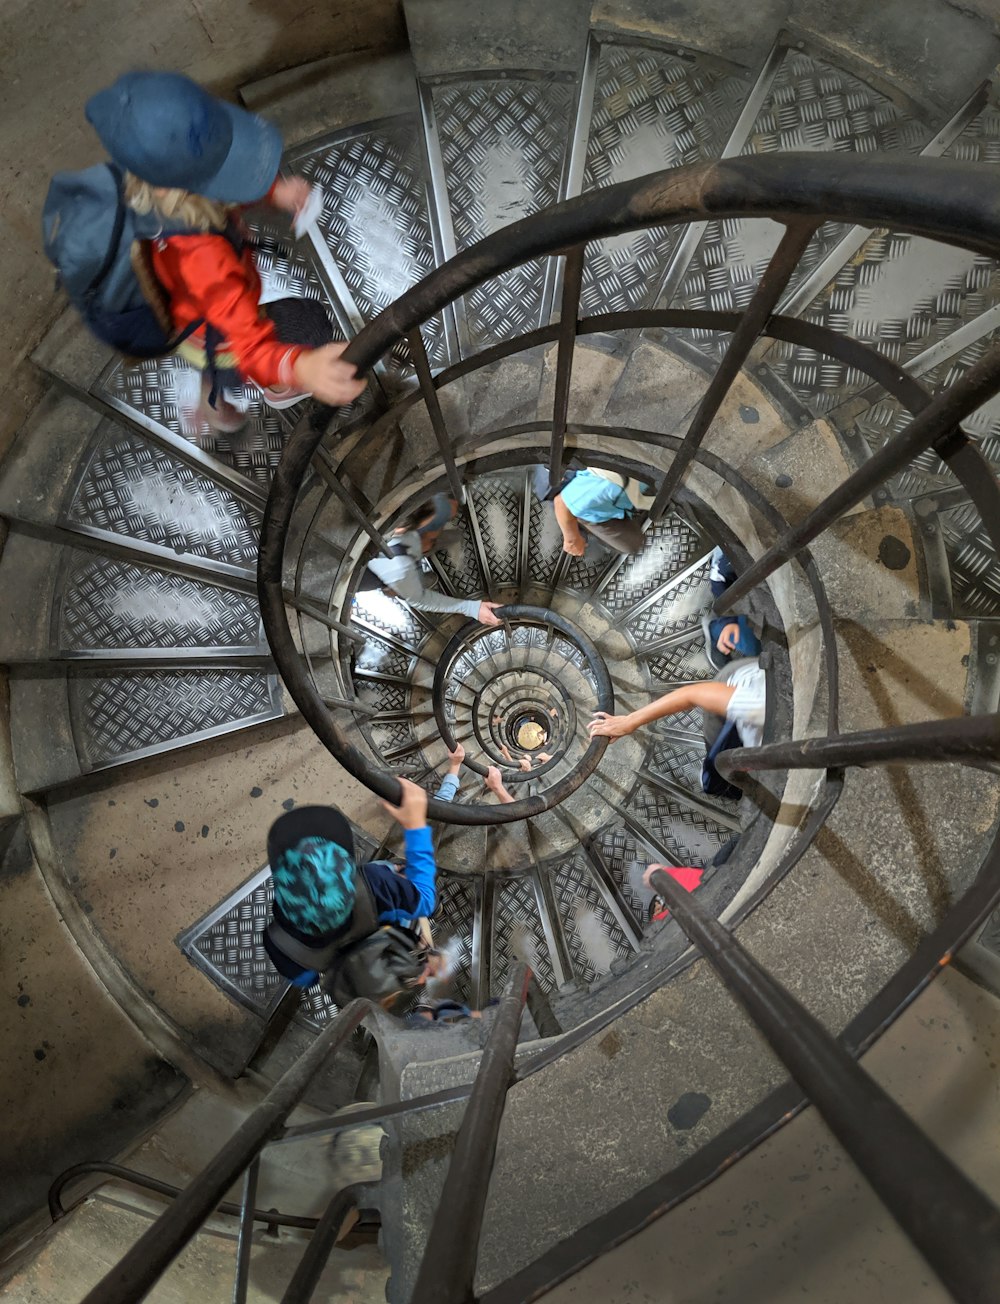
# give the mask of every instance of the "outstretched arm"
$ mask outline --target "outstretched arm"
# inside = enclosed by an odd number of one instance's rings
[[[566,553],[577,556],[583,555],[586,547],[586,541],[580,529],[577,519],[566,505],[560,493],[553,501],[556,519],[563,536],[563,548]]]
[[[591,737],[606,736],[613,739],[631,734],[644,725],[665,717],[699,707],[711,713],[724,717],[735,690],[731,685],[714,681],[693,684],[670,692],[646,706],[628,714],[614,715],[597,711],[588,726]]]
[[[402,804],[397,807],[383,800],[382,805],[404,828],[405,861],[403,875],[418,892],[419,902],[413,917],[432,916],[436,905],[436,866],[431,831],[427,824],[427,793],[421,788],[407,779],[399,779],[402,790]]]

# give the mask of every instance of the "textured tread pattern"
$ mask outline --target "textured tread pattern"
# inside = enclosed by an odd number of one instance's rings
[[[632,949],[620,925],[608,908],[582,857],[577,857],[559,866],[552,876],[554,892],[576,976],[588,985],[610,971],[613,961],[631,956]]]
[[[429,221],[422,149],[417,122],[406,118],[366,126],[297,159],[301,172],[321,185],[329,196],[319,220],[321,233],[363,319],[369,320],[434,268],[435,262]],[[440,315],[422,326],[425,345],[432,367],[447,365],[447,343]],[[405,342],[398,343],[387,360],[390,370],[398,375],[411,373]]]
[[[178,743],[212,729],[246,724],[280,714],[277,680],[267,674],[250,671],[152,670],[113,672],[102,676],[76,675],[69,679],[70,702],[78,753],[89,767],[106,764],[142,751]]]
[[[558,200],[575,87],[569,82],[528,80],[511,77],[472,79],[433,88],[432,95],[450,202],[456,245],[460,251],[487,235]],[[494,278],[465,296],[466,314],[473,352],[542,324],[544,263],[535,261]]]
[[[664,520],[649,529],[646,534],[642,552],[636,557],[628,559],[604,589],[601,601],[616,615],[621,614],[659,588],[669,584],[672,577],[692,564],[704,547],[697,532],[678,516],[667,516]]]
[[[538,913],[537,904],[530,880],[523,878],[498,879],[494,907],[492,961],[490,976],[490,989],[493,996],[501,995],[513,964],[523,960],[531,967],[540,986],[545,990],[554,989],[555,981],[548,950]]]
[[[584,192],[624,181],[659,169],[676,167],[717,157],[745,99],[750,84],[745,74],[696,54],[674,55],[663,51],[607,42],[601,46],[583,186]],[[651,307],[680,229],[660,227],[593,242],[588,246],[581,299],[584,314],[624,311]]]
[[[652,785],[640,784],[629,801],[629,808],[648,831],[657,837],[683,865],[702,866],[709,864],[719,847],[732,836],[731,832],[698,810],[693,809]]]
[[[234,565],[255,568],[260,515],[218,484],[139,438],[116,430],[108,423],[102,426],[68,511],[69,520]]]
[[[227,648],[259,651],[264,644],[256,598],[148,567],[75,550],[69,552],[61,587],[57,650],[189,648]]]
[[[923,145],[928,133],[926,127],[904,114],[891,101],[850,74],[795,50],[788,50],[742,154],[761,154],[802,150],[834,150],[839,152],[916,151]],[[782,227],[769,219],[725,219],[709,223],[676,297],[676,307],[721,311],[743,310],[751,299],[782,234]],[[845,232],[841,224],[827,223],[815,234],[800,263],[792,285],[809,274]],[[721,356],[723,342],[715,332],[689,332],[696,345],[713,358]]]

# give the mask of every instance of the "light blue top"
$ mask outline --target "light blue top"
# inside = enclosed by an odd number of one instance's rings
[[[442,777],[439,788],[435,795],[440,800],[449,802],[453,801],[460,787],[460,781],[459,776],[448,773]]]
[[[629,498],[622,488],[587,469],[578,472],[560,492],[563,503],[578,520],[597,524],[631,515],[634,508]]]

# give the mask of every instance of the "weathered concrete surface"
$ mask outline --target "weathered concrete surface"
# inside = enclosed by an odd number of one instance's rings
[[[989,21],[975,15],[970,4],[943,4],[938,0],[884,0],[875,7],[866,0],[792,0],[788,24],[794,35],[820,39],[835,64],[849,68],[933,122],[937,113],[949,114],[956,111],[980,82],[992,76],[1000,55],[1000,37],[997,32],[995,5]]]
[[[79,1298],[103,1277],[147,1229],[160,1209],[129,1196],[127,1205],[109,1195],[91,1198],[48,1233],[35,1258],[9,1278],[3,1292],[11,1304],[62,1304]],[[154,1304],[228,1304],[232,1300],[236,1242],[233,1232],[210,1231],[198,1235],[145,1297]],[[366,1245],[350,1250],[334,1249],[316,1288],[318,1298],[336,1299],[358,1304],[384,1304],[386,1272],[376,1246]],[[308,1243],[308,1235],[282,1228],[277,1237],[269,1237],[261,1226],[254,1232],[247,1299],[252,1304],[271,1304],[281,1296]]]
[[[686,428],[685,419],[694,409],[702,397],[708,382],[704,372],[684,361],[672,352],[643,341],[630,354],[615,389],[607,400],[604,410],[606,422],[677,435],[683,434]]]
[[[0,372],[9,379],[0,424],[0,454],[41,393],[40,376],[23,362],[65,302],[56,294],[52,269],[40,251],[39,216],[51,172],[83,167],[102,158],[101,147],[82,110],[87,98],[130,67],[158,67],[181,71],[208,85],[214,92],[230,96],[246,81],[323,56],[374,53],[402,49],[405,41],[400,0],[340,0],[319,7],[301,0],[261,0],[241,7],[237,20],[224,0],[168,0],[140,13],[128,0],[105,0],[98,5],[61,4],[40,23],[36,6],[17,2],[5,8],[4,74],[0,96],[0,115],[5,125],[0,157],[0,264],[6,269],[0,304],[5,327],[0,348]]]
[[[404,6],[408,39],[420,77],[479,70],[538,69],[552,72],[577,71],[582,63],[589,18],[588,6],[580,0],[552,0],[541,8],[531,0],[508,0],[502,5],[480,0],[409,0]]]
[[[151,1123],[184,1088],[186,1079],[155,1053],[99,982],[54,909],[22,832],[18,832],[0,868],[0,964],[3,973],[0,1023],[5,1051],[0,1079],[0,1097],[6,1122],[0,1143],[0,1164],[6,1176],[0,1194],[0,1230],[16,1224],[43,1203],[48,1183],[66,1167],[84,1160],[117,1154]]]
[[[800,1300],[829,1304],[851,1299],[868,1304],[893,1304],[900,1299],[920,1304],[946,1304],[950,1298],[829,1133],[815,1110],[809,1110],[683,1205],[546,1296],[554,1304],[791,1304]],[[950,969],[937,980],[862,1060],[865,1068],[956,1163],[994,1199],[1000,1198],[1000,1091],[995,1065],[1000,1051],[1000,1002]]]
[[[359,822],[370,821],[380,837],[388,822],[370,794],[346,774],[308,730],[290,721],[255,732],[252,742],[236,735],[214,741],[185,756],[165,756],[115,775],[94,778],[83,792],[49,799],[49,818],[62,869],[90,922],[148,999],[212,1062],[230,1072],[246,1048],[246,1035],[260,1024],[182,956],[174,939],[266,862],[266,833],[287,804],[334,803]]]
[[[759,0],[752,6],[734,6],[726,0],[595,0],[592,10],[592,20],[595,26],[619,30],[623,35],[638,38],[647,35],[666,42],[672,41],[681,46],[705,51],[753,68],[765,57],[777,32],[785,22],[789,6],[788,0]]]

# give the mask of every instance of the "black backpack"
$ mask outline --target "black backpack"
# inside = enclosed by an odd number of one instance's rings
[[[293,937],[273,918],[266,930],[272,943],[290,959],[305,968],[320,971],[320,986],[340,1008],[359,996],[379,1003],[407,992],[423,969],[425,945],[415,931],[396,924],[380,924],[373,895],[363,872],[354,870],[355,903],[347,930],[322,948],[311,947]]]
[[[190,225],[164,223],[156,214],[138,214],[124,202],[124,173],[115,165],[107,162],[76,172],[57,172],[50,183],[43,210],[44,253],[57,268],[61,285],[95,337],[127,356],[137,359],[159,357],[171,352],[204,321],[200,318],[178,333],[172,332],[164,296],[155,294],[158,289],[150,267],[143,262],[147,242],[159,236],[191,233]],[[142,282],[135,266],[138,260],[143,268]]]

